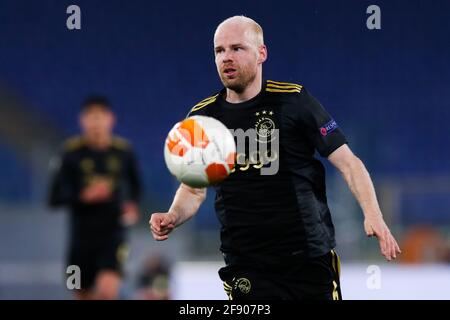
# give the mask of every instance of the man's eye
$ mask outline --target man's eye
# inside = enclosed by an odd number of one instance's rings
[[[218,49],[214,52],[216,52],[216,54],[223,52],[223,49]]]
[[[240,47],[236,47],[235,46],[234,51],[241,51],[239,50],[243,48]]]

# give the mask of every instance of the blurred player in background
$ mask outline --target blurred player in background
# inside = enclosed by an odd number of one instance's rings
[[[134,299],[143,300],[170,300],[171,295],[169,283],[171,268],[170,263],[164,255],[158,254],[153,254],[146,257],[140,271],[138,273],[137,291]]]
[[[341,300],[339,278],[339,260],[334,249],[335,245],[334,228],[326,199],[325,172],[323,165],[313,156],[316,150],[339,170],[362,208],[365,217],[364,226],[367,235],[378,237],[382,254],[389,260],[393,259],[400,250],[382,216],[371,179],[363,163],[352,153],[342,132],[336,123],[317,100],[302,85],[268,80],[262,81],[262,65],[267,57],[267,49],[264,44],[262,28],[254,20],[241,16],[236,16],[226,20],[219,25],[214,36],[215,61],[224,89],[194,106],[189,115],[203,115],[216,118],[230,129],[246,131],[255,127],[258,139],[263,136],[279,140],[279,150],[270,156],[269,162],[279,158],[279,171],[272,175],[262,175],[260,171],[262,163],[252,164],[247,150],[245,165],[236,164],[235,171],[216,187],[215,209],[221,225],[221,248],[226,266],[219,271],[226,292],[230,299],[308,299]],[[150,225],[155,240],[166,240],[170,232],[193,216],[206,197],[206,189],[197,189],[181,184],[167,213],[155,213],[151,216]],[[270,137],[273,129],[279,129],[279,136]]]
[[[139,218],[138,203],[141,186],[135,156],[129,143],[123,139],[112,135],[115,119],[110,103],[107,98],[100,96],[89,96],[82,104],[79,121],[83,135],[69,139],[65,144],[58,168],[51,184],[49,202],[51,207],[66,206],[71,211],[68,265],[78,265],[81,271],[81,290],[75,290],[75,298],[80,299],[117,299],[122,275],[122,266],[127,256],[126,235],[126,227],[136,223]]]

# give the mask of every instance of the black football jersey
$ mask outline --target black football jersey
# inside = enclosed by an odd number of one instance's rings
[[[71,225],[73,234],[85,237],[101,237],[106,235],[103,233],[122,228],[120,218],[124,201],[138,202],[141,190],[141,186],[136,159],[130,144],[125,139],[114,137],[110,146],[104,150],[95,150],[89,147],[83,137],[72,137],[65,142],[60,160],[51,182],[49,193],[49,205],[53,207],[65,206],[71,209]],[[113,194],[111,199],[107,201],[93,204],[85,204],[80,201],[81,191],[93,181],[100,177],[111,183]]]
[[[229,177],[215,186],[216,193],[215,204],[216,213],[221,225],[221,251],[228,256],[255,261],[271,260],[283,257],[295,256],[314,257],[325,254],[335,246],[334,228],[326,198],[325,175],[324,165],[315,157],[316,150],[323,158],[347,142],[336,122],[313,96],[302,85],[268,80],[263,82],[262,90],[257,96],[243,103],[230,103],[225,100],[225,89],[195,105],[187,116],[202,115],[212,117],[220,121],[237,136],[237,132],[247,132],[244,149],[238,149],[234,168]],[[252,150],[252,142],[256,142],[257,148]]]

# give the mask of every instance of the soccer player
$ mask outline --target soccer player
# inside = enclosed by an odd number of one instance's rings
[[[215,186],[216,193],[215,208],[221,227],[221,249],[226,265],[218,271],[230,299],[312,299],[335,300],[341,299],[339,279],[339,259],[334,249],[335,241],[334,229],[326,196],[324,165],[314,157],[315,150],[330,161],[341,173],[360,205],[364,214],[364,226],[366,235],[378,237],[382,255],[388,260],[395,259],[400,250],[382,216],[371,179],[363,163],[352,152],[343,133],[336,122],[306,88],[298,84],[266,80],[262,76],[262,66],[267,58],[267,49],[264,44],[262,27],[251,19],[239,15],[223,21],[216,29],[214,37],[215,62],[219,76],[225,88],[216,94],[203,100],[193,107],[189,115],[204,115],[218,119],[230,129],[256,129],[256,139],[265,142],[279,140],[279,150],[265,157],[266,161],[250,162],[250,154],[246,153],[244,165],[237,163],[234,171],[227,179]],[[167,213],[155,213],[151,216],[150,225],[155,240],[166,240],[170,232],[193,216],[205,198],[207,190],[194,188],[181,184]],[[275,174],[262,174],[262,163],[267,167],[275,160],[279,161],[279,168]]]
[[[81,290],[75,290],[75,299],[117,299],[122,275],[122,267],[127,255],[125,232],[126,226],[136,223],[139,217],[138,202],[140,191],[140,181],[135,157],[129,142],[112,134],[115,118],[107,98],[100,96],[90,96],[83,102],[79,119],[83,135],[71,138],[65,144],[59,167],[53,178],[50,190],[49,204],[53,207],[66,205],[71,210],[68,264],[79,266],[81,273]]]

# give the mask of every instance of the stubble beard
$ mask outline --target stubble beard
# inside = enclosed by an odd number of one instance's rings
[[[242,74],[238,75],[236,78],[232,79],[227,79],[226,76],[221,73],[220,76],[222,82],[224,86],[225,87],[230,90],[234,91],[239,94],[244,92],[245,90],[248,86],[250,84],[255,80],[256,76],[256,72],[253,72],[253,73],[248,70],[243,70]]]

